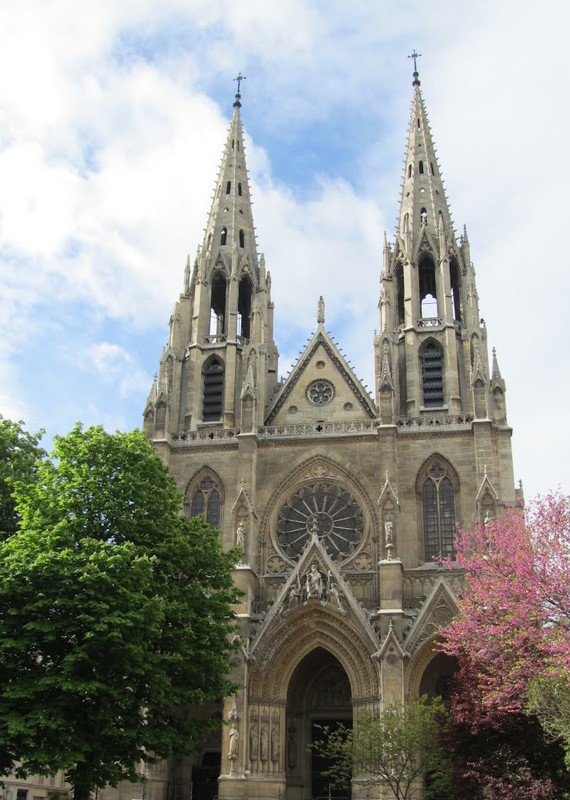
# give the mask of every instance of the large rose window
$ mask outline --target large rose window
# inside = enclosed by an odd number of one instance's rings
[[[284,555],[291,560],[296,560],[313,533],[321,540],[329,553],[336,560],[344,560],[354,553],[362,541],[364,529],[364,518],[359,505],[350,493],[335,483],[320,482],[310,486],[304,487],[288,498],[279,511],[276,526],[277,541]]]

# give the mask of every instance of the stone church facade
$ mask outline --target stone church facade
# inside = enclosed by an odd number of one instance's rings
[[[460,573],[446,570],[433,559],[452,554],[455,526],[492,515],[516,500],[504,383],[494,351],[490,358],[467,234],[455,235],[418,78],[415,70],[397,234],[392,242],[385,241],[379,300],[379,332],[374,337],[375,395],[369,395],[327,330],[323,299],[318,302],[316,330],[285,382],[278,380],[278,353],[274,339],[270,273],[256,247],[238,92],[204,238],[195,262],[186,266],[183,289],[171,316],[169,338],[144,413],[144,428],[177,481],[189,515],[200,514],[222,532],[224,547],[239,545],[244,554],[233,575],[244,596],[237,610],[240,634],[235,676],[242,689],[223,703],[224,728],[221,736],[208,742],[193,757],[175,760],[149,779],[146,795],[156,798],[285,798],[299,800],[326,795],[329,790],[308,748],[318,723],[353,720],[362,711],[377,712],[389,704],[442,691],[456,664],[437,650],[437,632],[454,615]],[[353,797],[366,797],[366,789],[355,782]]]

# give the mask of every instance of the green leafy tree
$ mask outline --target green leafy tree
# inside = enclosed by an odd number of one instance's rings
[[[212,720],[198,721],[187,708],[217,700],[236,689],[225,678],[231,667],[230,634],[235,630],[230,607],[238,598],[230,576],[236,552],[222,553],[218,533],[199,521],[180,517],[181,498],[165,467],[141,432],[107,434],[101,427],[83,431],[79,424],[66,436],[55,440],[54,459],[41,464],[35,481],[17,488],[17,510],[21,517],[20,530],[0,545],[0,769],[47,774],[63,769],[74,790],[74,800],[86,800],[93,789],[136,777],[139,762],[188,751]]]
[[[45,458],[46,454],[39,444],[43,431],[33,434],[24,430],[22,422],[15,422],[0,417],[0,538],[4,538],[16,532],[20,519],[15,507],[14,488],[18,482],[28,483],[35,479],[38,462]]]
[[[393,704],[377,716],[361,716],[353,730],[341,725],[334,728],[322,726],[323,738],[312,746],[315,752],[332,764],[326,774],[337,787],[349,787],[352,779],[366,785],[380,785],[389,788],[397,800],[410,800],[447,795],[451,788],[449,762],[445,751],[440,742],[440,735],[447,722],[447,712],[441,698],[428,699],[424,695],[417,700],[409,700],[404,708]]]
[[[566,768],[570,770],[570,683],[567,670],[559,674],[546,672],[532,680],[528,688],[527,705],[527,711],[536,716],[539,720],[543,729],[550,738],[563,742],[565,753]]]

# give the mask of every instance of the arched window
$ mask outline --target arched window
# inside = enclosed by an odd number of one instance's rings
[[[214,357],[208,361],[203,371],[203,409],[202,418],[204,422],[217,421],[221,419],[222,413],[223,387],[224,381],[224,365],[220,358]]]
[[[408,169],[408,178],[410,178],[412,174],[412,166],[413,165],[409,164]]]
[[[239,234],[239,244],[240,248],[244,248],[245,244],[245,240],[244,231],[240,229]]]
[[[422,318],[438,318],[438,312],[436,273],[434,260],[430,254],[425,253],[420,257],[418,270],[419,276],[419,286],[420,292],[421,314]]]
[[[228,228],[224,227],[221,232],[220,239],[220,245],[225,245],[227,242],[227,229]]]
[[[230,194],[231,190],[231,181],[227,181],[226,186],[226,194]]]
[[[423,406],[427,408],[439,407],[443,406],[444,402],[443,371],[443,351],[440,345],[433,340],[429,340],[424,346],[420,353],[422,379],[423,397]]]
[[[423,161],[420,160],[419,163],[419,174],[424,174],[424,166]]]
[[[404,278],[403,265],[401,261],[398,261],[395,268],[395,272],[397,295],[396,301],[397,303],[397,318],[399,324],[403,324],[405,320],[405,305]]]
[[[435,171],[434,169],[433,162],[430,162],[431,174],[434,175],[435,175]]]
[[[250,279],[248,275],[243,275],[239,282],[238,299],[238,323],[237,328],[238,334],[246,339],[250,338],[253,287]]]
[[[451,470],[446,469],[444,462],[435,461],[430,466],[423,480],[421,488],[423,517],[424,549],[424,560],[428,562],[439,556],[448,557],[454,557],[454,538],[456,531],[455,490],[451,477]]]
[[[454,317],[455,321],[461,321],[461,308],[460,285],[460,272],[458,264],[456,260],[453,257],[450,262],[450,279],[452,298],[452,302]]]
[[[241,196],[242,196],[242,185],[240,181],[238,184],[238,195]]]
[[[226,334],[226,295],[227,283],[225,275],[220,272],[216,272],[213,276],[211,284],[210,319],[210,328],[209,332],[210,336],[222,336]]]
[[[206,474],[199,482],[194,484],[190,490],[187,505],[188,512],[191,517],[200,516],[213,528],[219,528],[221,521],[221,507],[222,507],[220,486],[211,474]]]

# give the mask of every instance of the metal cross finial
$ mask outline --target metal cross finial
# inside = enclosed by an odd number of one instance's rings
[[[412,58],[414,63],[414,71],[417,71],[417,58],[421,57],[423,55],[416,52],[415,48],[412,53],[408,56],[408,58]]]
[[[239,96],[240,92],[240,89],[241,81],[246,79],[246,76],[243,76],[240,71],[237,76],[232,80],[237,81],[237,93]]]
[[[240,91],[241,85],[241,81],[246,79],[246,76],[243,76],[240,71],[236,77],[232,80],[237,81],[237,91],[235,96],[234,107],[239,108],[241,105],[241,95]]]
[[[412,53],[407,57],[413,59],[414,67],[414,72],[413,74],[414,80],[412,85],[416,86],[420,86],[419,75],[417,69],[417,59],[423,55],[419,53],[414,49]]]

